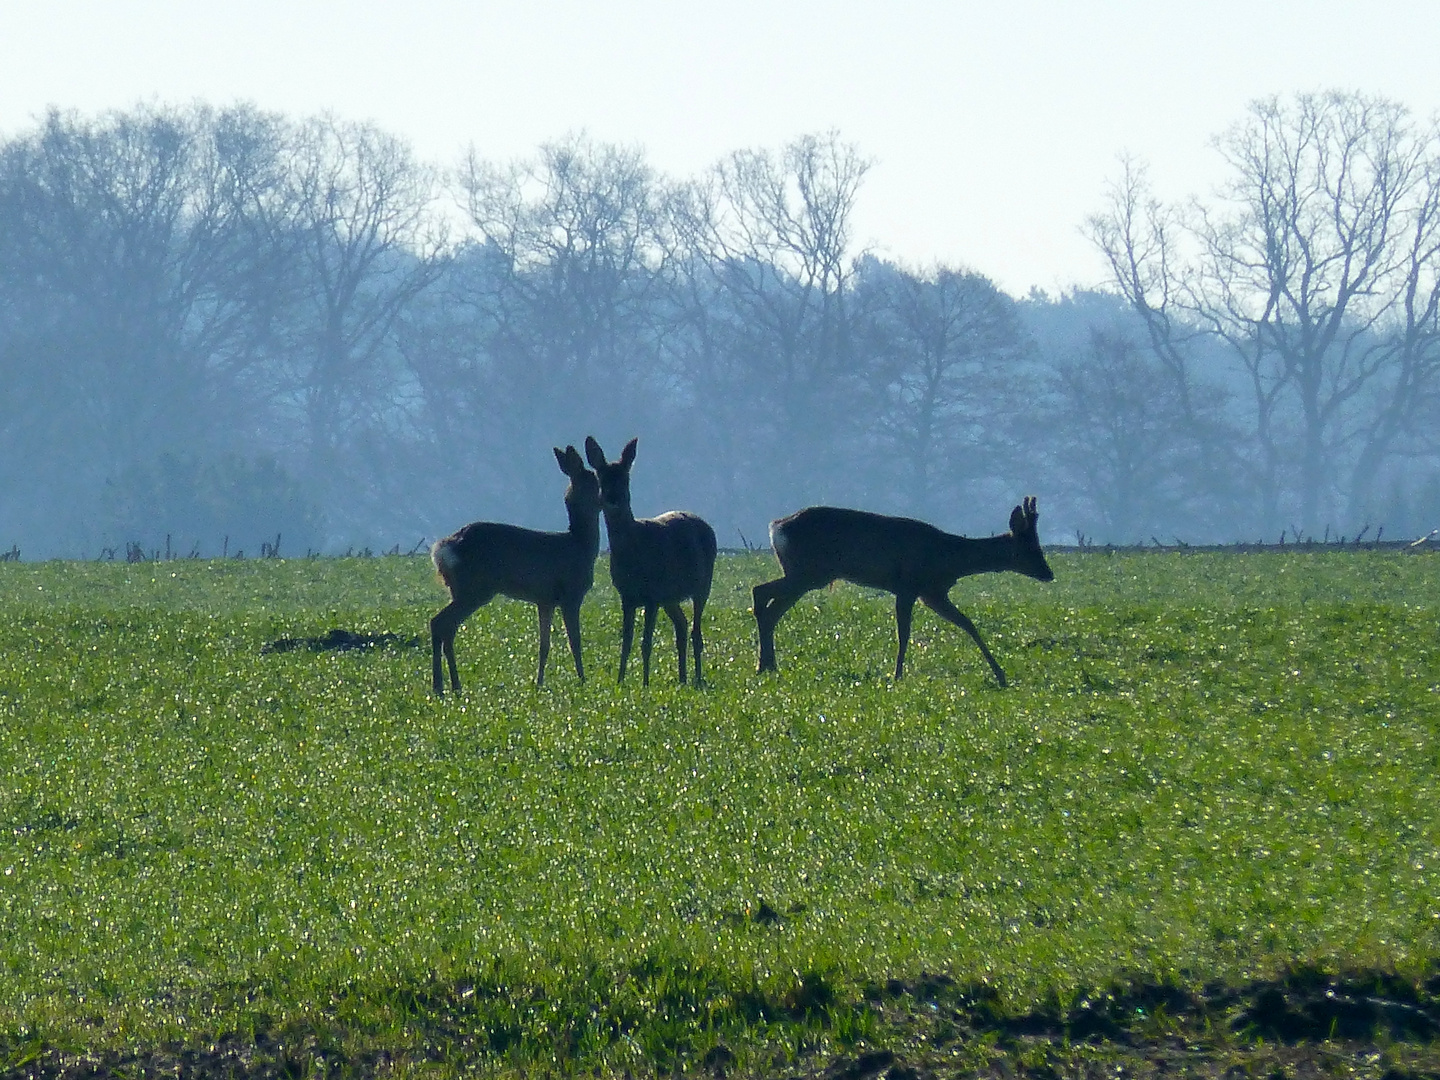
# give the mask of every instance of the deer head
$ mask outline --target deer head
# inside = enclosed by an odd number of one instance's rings
[[[585,443],[587,459],[598,478],[602,508],[608,512],[630,512],[630,470],[635,458],[638,438],[633,438],[624,446],[620,459],[615,462],[608,462],[602,449],[593,436],[587,436]]]
[[[1015,559],[1014,570],[1043,582],[1053,581],[1054,575],[1046,560],[1039,541],[1037,524],[1038,520],[1037,499],[1033,496],[1026,496],[1021,504],[1013,509],[1009,523],[1010,531],[1015,543]]]
[[[557,447],[552,448],[561,471],[572,481],[564,496],[566,507],[581,513],[596,513],[602,505],[599,485],[596,475],[585,468],[585,464],[575,447],[569,444],[564,451]]]

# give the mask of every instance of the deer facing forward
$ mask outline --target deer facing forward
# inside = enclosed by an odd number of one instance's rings
[[[898,643],[895,678],[902,678],[914,604],[918,599],[939,616],[966,631],[977,644],[1002,688],[1007,678],[970,619],[951,603],[947,594],[960,577],[987,572],[1014,571],[1047,583],[1054,579],[1038,540],[1036,498],[1028,497],[1011,512],[1009,533],[976,540],[951,534],[917,520],[831,507],[811,507],[771,523],[770,533],[773,548],[785,576],[753,588],[754,613],[759,633],[759,671],[775,671],[774,626],[805,593],[841,579],[895,594]]]
[[[433,690],[443,696],[441,652],[447,661],[453,691],[461,691],[454,651],[454,640],[459,627],[468,616],[499,594],[538,605],[539,657],[536,685],[542,687],[549,650],[551,625],[555,608],[560,608],[579,680],[584,680],[579,617],[582,600],[593,584],[593,567],[599,551],[600,494],[596,476],[589,471],[574,446],[553,450],[561,469],[571,480],[564,497],[570,528],[565,532],[543,532],[500,523],[480,522],[470,524],[433,545],[432,559],[453,600],[431,619]]]
[[[617,462],[608,462],[596,439],[586,436],[586,458],[599,478],[601,499],[611,550],[610,576],[622,600],[623,620],[618,681],[623,681],[632,645],[636,607],[645,607],[642,647],[642,681],[648,687],[653,632],[659,607],[664,609],[675,627],[679,682],[686,683],[686,621],[681,602],[693,599],[693,628],[694,680],[697,687],[702,682],[702,613],[711,589],[718,542],[710,525],[693,513],[673,510],[652,519],[635,519],[631,506],[630,470],[635,458],[638,439],[630,439]]]

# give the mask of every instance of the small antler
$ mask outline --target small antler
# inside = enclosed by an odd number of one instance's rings
[[[1017,536],[1030,532],[1035,532],[1038,519],[1037,501],[1035,496],[1027,496],[1022,499],[1022,504],[1013,508],[1010,520],[1010,530],[1012,534]]]

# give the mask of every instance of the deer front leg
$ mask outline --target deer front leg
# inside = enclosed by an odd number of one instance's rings
[[[1000,687],[1005,688],[1008,684],[1005,674],[989,650],[972,621],[955,607],[948,597],[943,595],[931,595],[922,597],[924,603],[943,618],[967,632],[977,645],[988,663]]]
[[[644,622],[642,640],[642,669],[643,673],[642,686],[648,687],[648,681],[653,641],[653,634],[658,612],[658,607],[654,603],[645,605],[644,614]]]
[[[636,606],[622,600],[623,608],[621,651],[617,683],[623,683],[625,675],[628,658],[630,654],[633,642]]]
[[[898,647],[895,675],[896,681],[903,677],[904,661],[910,638],[913,608],[916,598],[912,595],[897,594],[895,607],[897,623]]]
[[[785,577],[756,586],[752,592],[754,613],[760,640],[758,672],[777,670],[774,648],[774,629],[783,616],[809,588],[796,588]]]
[[[691,635],[693,650],[694,674],[694,683],[696,687],[702,686],[701,659],[703,648],[703,638],[701,630],[701,618],[704,605],[704,601],[698,598],[694,601],[693,622]]]
[[[537,688],[542,687],[550,648],[550,639],[554,608],[553,604],[538,603],[537,608],[539,627],[539,659],[536,683]]]
[[[580,603],[562,605],[562,616],[576,669],[578,680],[583,683],[584,677],[580,630]]]
[[[674,627],[678,660],[678,680],[680,685],[686,685],[686,658],[688,625],[683,609],[677,602],[665,606],[665,610]]]

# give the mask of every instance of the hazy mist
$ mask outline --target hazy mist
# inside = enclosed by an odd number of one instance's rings
[[[146,107],[104,116],[57,113],[0,144],[0,544],[29,558],[147,554],[256,555],[279,538],[280,555],[414,547],[478,518],[562,529],[564,480],[549,449],[596,435],[607,448],[639,435],[633,491],[637,514],[689,508],[710,520],[724,547],[764,543],[770,518],[822,502],[914,515],[971,535],[999,532],[1022,494],[1039,495],[1042,538],[1056,542],[1219,541],[1379,530],[1396,539],[1440,527],[1440,146],[1434,130],[1383,98],[1318,95],[1256,104],[1220,141],[1230,180],[1207,204],[1168,206],[1152,196],[1141,164],[1121,166],[1085,231],[1112,271],[1101,291],[1009,297],[977,267],[901,265],[863,251],[852,228],[870,164],[863,150],[830,133],[733,153],[695,177],[662,176],[639,151],[572,137],[516,162],[472,157],[449,176],[373,125],[234,109]]]

